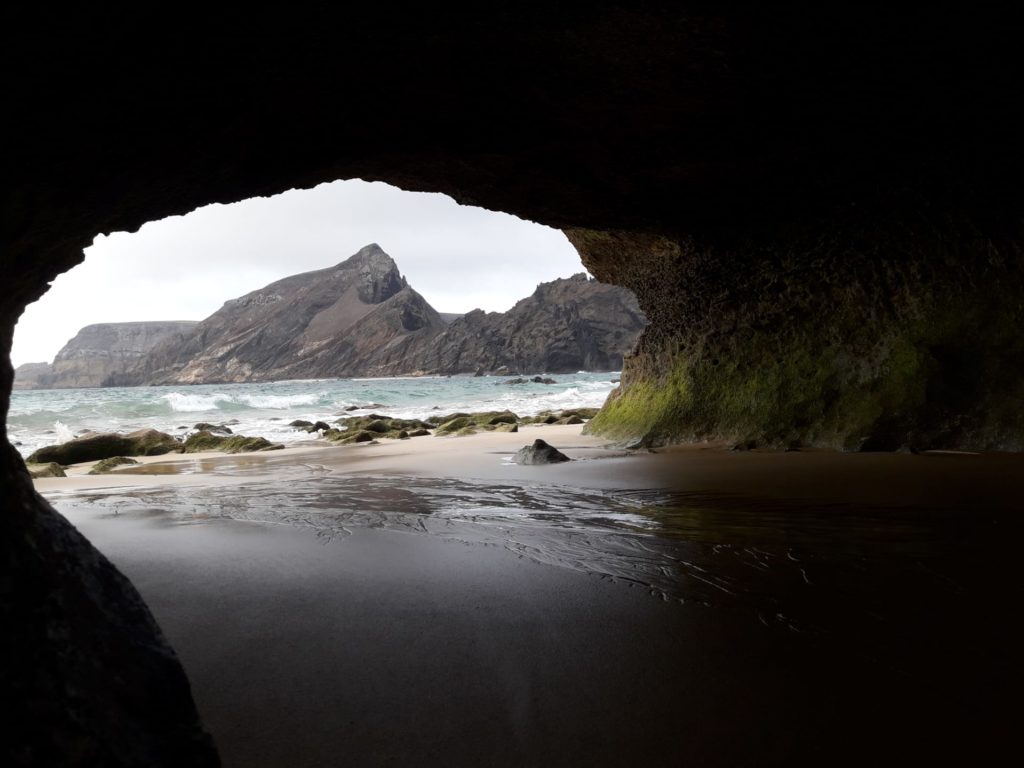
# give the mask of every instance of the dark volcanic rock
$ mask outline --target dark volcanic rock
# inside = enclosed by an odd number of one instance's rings
[[[204,422],[201,422],[194,425],[193,429],[201,431],[208,431],[216,434],[227,435],[233,434],[233,431],[225,425],[216,425]]]
[[[634,290],[651,323],[625,368],[620,391],[593,428],[648,440],[754,436],[765,444],[930,446],[1023,449],[1024,265],[1020,213],[1024,208],[1019,12],[1012,4],[877,8],[851,5],[617,4],[485,8],[474,14],[427,4],[404,10],[399,25],[390,9],[372,4],[321,6],[313,16],[252,15],[241,30],[236,9],[208,5],[201,25],[189,13],[169,13],[139,36],[147,8],[62,7],[58,21],[44,4],[12,4],[4,50],[18,71],[5,82],[8,143],[1,250],[0,347],[7,353],[19,315],[57,275],[78,263],[98,232],[126,231],[198,208],[357,176],[436,193],[569,230],[591,274]],[[12,746],[39,765],[210,765],[217,759],[197,720],[183,672],[141,599],[124,577],[36,494],[18,456],[1,440],[0,476],[9,506],[0,519],[1,561],[11,568],[1,606],[11,662],[4,692],[13,703]],[[946,739],[902,745],[959,764],[1008,751],[980,722],[1002,723],[998,697],[973,697],[978,717],[957,722],[969,751],[952,755]],[[0,364],[0,414],[8,413],[11,368]],[[397,56],[380,56],[383,34]]]
[[[541,439],[536,439],[532,445],[525,446],[517,451],[513,458],[514,463],[525,465],[536,465],[558,463],[570,461],[571,459]]]
[[[139,456],[158,455],[181,450],[182,444],[173,436],[151,429],[143,429],[128,434],[108,433],[91,433],[64,443],[39,449],[28,457],[27,462],[32,463],[55,462],[62,465],[67,465],[110,458],[116,456]]]
[[[243,382],[331,376],[370,375],[393,371],[410,372],[399,364],[418,341],[434,337],[445,325],[434,309],[402,279],[393,260],[373,243],[334,267],[287,277],[225,304],[221,309],[200,323],[185,342],[159,345],[145,361],[147,383]]]
[[[541,284],[531,296],[522,300],[506,313],[487,313],[475,310],[455,320],[435,339],[421,348],[409,351],[409,357],[400,364],[408,369],[444,374],[480,373],[505,369],[559,372],[574,372],[580,370],[618,370],[646,322],[632,293],[619,287],[600,283],[581,274]],[[535,377],[532,381],[546,383],[551,381]],[[389,373],[402,372],[399,367]]]
[[[24,469],[22,486],[4,483],[7,505],[0,519],[0,561],[17,580],[17,588],[4,587],[0,604],[0,624],[5,628],[4,691],[20,707],[8,716],[3,748],[6,765],[45,766],[191,766],[211,768],[219,764],[211,739],[200,726],[187,679],[177,659],[143,601],[129,581],[72,526],[33,490]],[[8,461],[21,463],[11,448],[7,447]]]

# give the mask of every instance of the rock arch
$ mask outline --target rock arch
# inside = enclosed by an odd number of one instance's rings
[[[443,191],[462,202],[500,209],[565,229],[593,275],[634,288],[652,324],[625,372],[623,389],[596,424],[611,436],[649,442],[709,437],[752,439],[778,445],[796,441],[847,448],[895,448],[905,445],[1018,449],[1024,446],[1020,371],[1023,366],[1021,108],[1012,74],[1018,69],[1014,25],[992,15],[834,10],[697,12],[674,4],[528,11],[503,3],[477,14],[413,11],[397,16],[364,9],[277,16],[175,8],[178,17],[155,20],[118,11],[5,11],[8,137],[0,259],[0,340],[7,351],[18,314],[56,275],[76,264],[96,233],[129,229],[212,202],[230,202],[352,176],[385,181],[407,189]],[[113,764],[214,760],[172,655],[131,585],[34,494],[13,450],[5,445],[0,460],[7,509],[3,517],[5,626],[16,626],[14,688],[32,707],[27,746],[52,731],[57,754],[99,754]],[[137,693],[158,682],[177,692],[156,709],[135,706]],[[111,693],[97,683],[103,668],[130,660],[121,690]],[[0,364],[0,410],[6,413],[13,372]],[[117,743],[128,721],[139,735]]]

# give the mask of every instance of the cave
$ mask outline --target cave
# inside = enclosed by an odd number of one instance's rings
[[[629,445],[650,446],[713,438],[771,447],[806,446],[852,451],[945,449],[1019,452],[1024,446],[1024,253],[1019,42],[1012,19],[970,7],[952,10],[722,8],[710,11],[665,4],[529,10],[503,4],[464,14],[423,8],[394,14],[349,6],[303,14],[167,8],[155,22],[139,12],[91,8],[5,11],[9,111],[2,256],[0,408],[6,417],[13,374],[6,357],[18,317],[56,275],[73,267],[96,234],[137,230],[145,221],[345,178],[380,180],[408,190],[445,192],[459,202],[504,211],[564,230],[594,277],[633,289],[650,323],[623,372],[622,386],[593,423],[593,430]],[[7,683],[18,712],[11,751],[16,764],[213,765],[218,760],[193,708],[185,675],[134,587],[35,492],[18,456],[5,440],[2,457],[4,573]]]

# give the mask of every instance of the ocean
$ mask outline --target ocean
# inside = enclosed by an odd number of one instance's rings
[[[13,391],[8,421],[8,439],[25,456],[40,447],[68,440],[86,431],[130,431],[149,427],[175,435],[185,435],[199,422],[229,423],[235,433],[286,443],[311,439],[309,433],[286,426],[295,419],[332,422],[343,416],[375,412],[399,418],[425,418],[439,412],[510,410],[522,416],[571,407],[599,407],[617,384],[619,372],[582,372],[550,376],[556,384],[509,384],[510,376],[403,377],[309,380],[264,383]],[[357,405],[358,411],[343,410]]]

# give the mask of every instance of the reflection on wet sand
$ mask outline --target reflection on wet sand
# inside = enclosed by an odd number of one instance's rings
[[[221,458],[183,470],[213,472],[203,482],[53,491],[46,496],[136,580],[177,646],[229,765],[329,764],[343,746],[359,755],[393,754],[396,764],[413,764],[436,737],[420,724],[431,721],[444,745],[436,764],[679,764],[688,755],[694,764],[912,764],[923,755],[973,754],[979,744],[996,753],[1007,716],[1000,699],[1014,689],[1015,634],[998,619],[1016,604],[1018,517],[1013,507],[978,502],[873,504],[693,490],[582,487],[514,477],[470,480],[389,472],[361,475],[332,472],[320,464],[251,457]],[[519,752],[490,753],[513,730],[522,741]],[[693,725],[685,741],[672,736],[680,721]],[[249,694],[254,674],[267,703]],[[282,716],[281,699],[295,716]],[[445,706],[432,704],[443,689]]]
[[[119,515],[143,516],[162,525],[200,524],[218,519],[309,528],[325,543],[345,538],[358,529],[382,529],[427,535],[470,544],[498,546],[539,563],[582,572],[645,590],[663,600],[713,605],[725,602],[747,605],[761,622],[806,632],[864,621],[884,620],[870,596],[881,588],[890,600],[942,603],[960,590],[955,560],[972,534],[989,535],[994,522],[969,512],[902,507],[887,508],[755,499],[735,495],[644,490],[597,490],[531,483],[488,483],[445,478],[330,475],[308,465],[293,465],[290,475],[218,487],[168,487],[83,491],[52,498],[66,514],[83,507]],[[243,475],[257,470],[250,463],[216,462],[217,473]],[[171,466],[190,472],[187,462]]]

